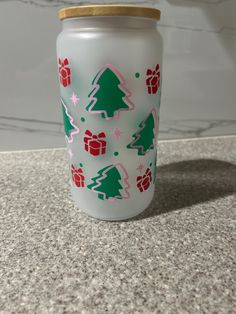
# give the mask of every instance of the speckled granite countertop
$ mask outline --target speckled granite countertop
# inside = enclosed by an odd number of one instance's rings
[[[126,222],[105,222],[88,218],[75,208],[69,197],[69,187],[65,149],[6,153],[0,154],[0,307],[0,313],[130,313],[235,313],[236,303],[236,258],[235,254],[236,210],[236,137],[224,137],[218,138],[160,143],[158,161],[159,167],[155,198],[149,209],[142,215]]]

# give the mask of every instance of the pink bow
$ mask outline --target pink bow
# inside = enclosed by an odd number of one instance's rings
[[[61,67],[66,67],[64,66],[69,65],[69,62],[67,58],[66,58],[63,60],[62,61],[59,57],[59,63]]]
[[[104,132],[99,132],[101,133],[97,134],[97,138],[106,138],[106,136]],[[89,136],[90,137],[94,136],[93,135],[93,134],[90,130],[86,130],[85,135]]]
[[[72,165],[72,170],[76,172],[77,173],[83,174],[83,170],[80,168],[76,169],[74,165]]]
[[[146,74],[149,75],[156,75],[156,73],[159,77],[159,64],[157,64],[154,71],[150,70],[152,69],[147,69],[147,70]]]

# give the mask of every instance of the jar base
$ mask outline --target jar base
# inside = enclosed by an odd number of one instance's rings
[[[147,208],[142,209],[138,212],[134,214],[125,216],[123,217],[124,216],[113,218],[115,217],[104,217],[97,215],[92,214],[88,211],[77,207],[82,213],[92,218],[104,221],[108,221],[112,222],[119,221],[125,221],[130,219],[136,217],[146,210]]]

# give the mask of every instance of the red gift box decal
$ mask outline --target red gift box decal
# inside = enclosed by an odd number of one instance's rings
[[[85,178],[83,174],[83,170],[80,168],[76,169],[75,166],[76,165],[72,165],[71,167],[72,179],[76,186],[79,187],[84,187],[84,184]]]
[[[59,77],[61,85],[63,85],[65,87],[71,84],[71,80],[70,75],[71,77],[71,71],[69,66],[69,62],[67,58],[63,59],[65,60],[59,58]]]
[[[91,131],[87,130],[86,129],[84,140],[85,146],[85,150],[91,154],[95,156],[97,156],[102,155],[106,153],[106,141],[104,140],[106,137],[105,133],[103,132],[100,133],[96,135],[93,135]]]
[[[160,69],[159,64],[157,64],[155,70],[147,69],[146,76],[147,74],[146,84],[148,88],[148,93],[151,94],[156,94],[158,91],[160,84]]]
[[[152,181],[152,174],[150,169],[148,168],[143,176],[138,176],[137,179],[137,188],[141,191],[139,192],[143,192],[148,189]]]

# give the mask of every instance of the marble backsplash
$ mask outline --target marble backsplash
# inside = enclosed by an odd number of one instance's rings
[[[164,66],[160,132],[158,136],[162,139],[184,138],[219,135],[236,134],[236,0],[175,0],[143,1],[138,2],[148,2],[162,10],[162,17],[159,27],[164,39]],[[79,1],[53,0],[26,0],[12,1],[0,1],[0,90],[1,94],[0,109],[0,150],[8,150],[55,147],[64,146],[64,140],[61,110],[59,103],[59,88],[57,78],[57,69],[55,49],[55,39],[61,28],[57,15],[58,8],[65,5],[79,3]]]

